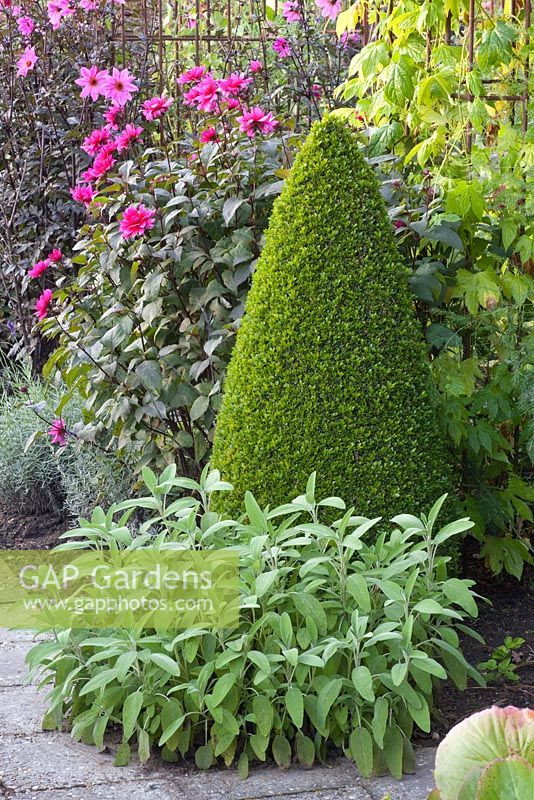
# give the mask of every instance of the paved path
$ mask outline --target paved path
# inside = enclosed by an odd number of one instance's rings
[[[388,778],[367,780],[360,778],[354,765],[343,758],[328,767],[318,767],[308,770],[293,767],[287,770],[264,766],[254,769],[247,780],[241,781],[234,770],[215,770],[204,774],[188,766],[165,764],[154,757],[145,767],[135,763],[123,768],[113,767],[113,753],[107,751],[100,753],[94,748],[73,741],[68,734],[41,731],[40,723],[44,707],[44,693],[24,684],[26,678],[25,655],[30,645],[29,634],[0,630],[0,799],[5,800],[220,800],[370,800],[381,800],[390,794],[392,800],[425,800],[433,785],[432,768],[435,750],[431,748],[418,751],[417,758],[419,767],[417,776],[408,776],[400,783]]]

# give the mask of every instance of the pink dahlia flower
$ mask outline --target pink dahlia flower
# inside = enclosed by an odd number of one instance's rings
[[[52,289],[45,289],[37,300],[35,306],[35,313],[40,321],[46,318],[48,312],[48,308],[52,300]]]
[[[22,35],[26,37],[30,37],[35,27],[35,22],[30,16],[25,15],[17,18],[17,24],[20,31]]]
[[[218,82],[210,75],[206,75],[195,88],[197,93],[195,102],[199,111],[210,113],[216,110],[219,96],[219,87]]]
[[[93,130],[90,135],[85,138],[82,144],[82,148],[91,156],[94,157],[102,148],[106,144],[110,141],[110,130],[106,127]]]
[[[79,184],[73,188],[71,188],[70,192],[72,197],[75,201],[83,203],[87,208],[91,203],[95,195],[95,193],[90,185],[83,185]]]
[[[143,132],[143,127],[137,126],[131,124],[127,124],[122,132],[116,137],[115,141],[116,149],[120,153],[128,149],[133,142],[139,139]]]
[[[198,94],[199,94],[198,89],[196,85],[194,85],[184,93],[183,100],[184,98],[184,104],[191,106],[197,104]]]
[[[61,446],[65,446],[67,441],[67,430],[65,421],[62,419],[57,419],[52,422],[51,426],[48,431],[48,435],[49,435],[52,443]]]
[[[93,179],[97,179],[102,177],[112,168],[115,163],[115,160],[110,153],[103,150],[97,154],[90,169]]]
[[[256,106],[248,111],[244,111],[243,115],[237,118],[240,124],[238,128],[250,138],[253,138],[258,133],[265,135],[270,133],[275,129],[278,124],[277,120],[273,116],[272,112],[264,112],[260,107]]]
[[[287,0],[284,4],[283,8],[282,15],[287,22],[298,22],[302,19],[299,6],[299,0]]]
[[[26,47],[24,52],[17,61],[17,76],[26,77],[29,71],[33,69],[38,59],[34,47],[30,47]]]
[[[337,17],[341,10],[341,0],[316,0],[316,5],[320,9],[322,18],[329,18],[333,20]]]
[[[249,68],[250,72],[255,73],[261,72],[263,69],[263,64],[261,61],[257,60],[251,60],[249,64]]]
[[[291,54],[291,48],[289,42],[283,37],[277,37],[273,43],[272,48],[278,55],[281,58],[288,58]]]
[[[198,83],[206,74],[206,68],[202,66],[196,66],[191,69],[186,71],[179,76],[177,80],[178,84],[182,85],[186,85]]]
[[[106,77],[104,81],[104,95],[111,100],[114,105],[123,106],[131,100],[133,93],[137,92],[138,88],[134,82],[134,78],[129,72],[127,68],[121,70],[114,67],[111,74]]]
[[[37,261],[32,268],[28,272],[29,277],[33,278],[37,278],[41,277],[48,268],[50,264],[50,258],[46,258],[48,259]]]
[[[47,3],[47,8],[48,18],[54,31],[57,30],[60,26],[63,19],[74,14],[76,10],[70,6],[70,0],[52,0]]]
[[[239,73],[233,73],[227,78],[219,81],[219,88],[225,96],[236,96],[247,89],[248,86],[252,83],[252,79],[245,76]]]
[[[216,142],[219,138],[216,130],[213,126],[204,130],[200,134],[200,141],[203,143]]]
[[[148,230],[154,226],[156,213],[154,209],[150,209],[141,204],[129,206],[124,212],[120,224],[120,231],[125,239],[132,238],[143,235]]]
[[[103,115],[110,128],[114,130],[118,130],[118,125],[117,118],[120,114],[122,110],[121,106],[115,105],[111,105],[108,109]]]
[[[58,248],[52,250],[48,257],[52,263],[58,263],[62,260],[63,256],[62,251]]]
[[[95,64],[90,67],[81,67],[80,72],[80,77],[74,82],[82,88],[81,95],[82,99],[90,97],[92,101],[96,101],[100,95],[105,95],[105,84],[106,80],[109,76],[108,72],[104,70],[99,70]]]
[[[162,95],[160,96],[156,96],[148,100],[143,103],[142,112],[146,120],[151,121],[159,118],[168,111],[173,102],[172,98],[167,98]]]

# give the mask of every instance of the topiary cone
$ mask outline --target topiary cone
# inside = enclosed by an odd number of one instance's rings
[[[234,515],[241,510],[244,491],[251,490],[260,504],[276,505],[304,492],[309,473],[317,470],[317,496],[338,495],[355,506],[358,514],[389,517],[401,511],[423,512],[451,486],[445,446],[431,398],[432,388],[426,350],[408,289],[406,267],[396,247],[376,177],[364,159],[354,135],[345,123],[329,116],[313,126],[272,213],[264,249],[254,274],[243,320],[228,369],[223,400],[216,427],[212,464],[236,489],[217,499],[217,509]]]

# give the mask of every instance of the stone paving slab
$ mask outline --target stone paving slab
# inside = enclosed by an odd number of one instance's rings
[[[39,791],[17,792],[13,794],[7,794],[6,800],[175,800],[186,798],[178,789],[173,789],[172,785],[133,782],[116,785],[98,786],[90,788],[83,787],[68,789],[55,789],[51,791]]]
[[[287,794],[278,794],[273,796],[269,796],[268,800],[290,800],[291,797],[295,800],[373,800],[361,786],[354,789],[345,789],[330,791],[321,790],[317,792],[309,792],[299,793],[289,797]]]
[[[29,630],[25,630],[9,629],[0,627],[0,642],[27,642],[30,647],[32,642],[41,640],[49,637],[49,635],[41,633],[37,634]]]
[[[352,788],[362,783],[352,762],[342,759],[333,766],[305,770],[297,767],[287,770],[280,770],[275,767],[257,767],[246,781],[242,781],[234,770],[219,770],[202,773],[192,768],[179,765],[167,765],[153,757],[144,767],[134,760],[126,767],[118,768],[114,766],[112,753],[101,753],[94,747],[73,741],[67,734],[51,732],[30,736],[0,736],[0,779],[8,789],[20,791],[38,791],[104,784],[122,784],[126,781],[170,781],[180,785],[186,798],[209,798],[219,796],[222,791],[234,800],[275,796],[280,792],[281,784],[288,795],[308,790]]]
[[[223,797],[227,800],[374,800],[360,785],[350,789],[323,789],[317,785],[308,789],[291,785],[285,789],[285,775],[263,776],[264,783],[260,793],[251,784],[248,788],[245,781],[242,789],[228,786],[218,773],[211,773],[193,785],[185,776],[177,776],[175,780],[153,781],[135,781],[111,785],[107,784],[88,787],[83,786],[47,791],[31,790],[6,794],[9,800],[109,800],[131,800],[139,798],[146,800],[219,800]]]
[[[28,670],[24,660],[27,653],[31,646],[32,642],[8,641],[0,640],[0,688],[12,686],[22,686],[27,679],[28,674]]]
[[[34,687],[30,686],[0,687],[0,736],[8,734],[16,736],[38,734],[42,732],[41,724],[46,708],[45,698],[46,692],[44,691],[37,693]]]
[[[85,788],[58,790],[34,793],[30,792],[12,794],[8,800],[138,800],[192,800],[193,795],[179,783],[165,782],[161,784],[151,783],[141,786],[137,783],[131,783],[110,787],[99,786],[88,790]],[[267,800],[373,800],[361,788],[345,790],[320,791],[277,794],[268,796]],[[219,799],[223,796],[220,789],[216,789],[208,796]],[[232,800],[234,795],[224,793],[224,797]],[[246,800],[264,800],[258,797],[253,798],[249,796]],[[196,800],[205,796],[203,787],[202,794],[196,796]]]
[[[417,771],[415,775],[408,775],[400,782],[389,776],[371,779],[363,779],[362,783],[372,800],[382,800],[389,793],[393,800],[427,800],[428,795],[435,785],[433,777],[433,772],[436,750],[435,746],[416,750],[416,761]]]
[[[103,757],[96,748],[84,745],[73,741],[68,734],[52,732],[42,733],[29,736],[0,736],[0,780],[10,789],[19,790],[33,788],[41,790],[97,783],[118,783],[126,777],[113,764],[112,759]]]
[[[20,800],[101,800],[108,797],[114,800],[131,800],[132,795],[150,800],[217,800],[223,795],[229,800],[280,800],[291,798],[298,800],[381,800],[390,792],[393,800],[425,800],[433,784],[431,771],[434,757],[434,748],[417,752],[418,770],[416,776],[406,776],[402,783],[386,778],[367,780],[360,778],[354,765],[342,758],[331,766],[304,770],[294,766],[288,770],[280,770],[274,767],[260,767],[253,770],[247,780],[241,781],[234,770],[218,770],[202,773],[187,767],[164,764],[155,760],[144,767],[134,762],[125,768],[114,768],[112,754],[99,752],[94,748],[72,741],[66,733],[43,733],[35,736],[12,736],[0,738],[0,783],[8,790],[6,798]]]

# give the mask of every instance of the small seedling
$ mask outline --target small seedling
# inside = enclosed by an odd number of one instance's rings
[[[519,637],[515,638],[507,636],[502,644],[495,649],[488,660],[478,664],[478,668],[484,675],[487,682],[515,682],[519,681],[519,676],[517,673],[517,668],[522,659],[520,650],[525,643],[524,639]]]

